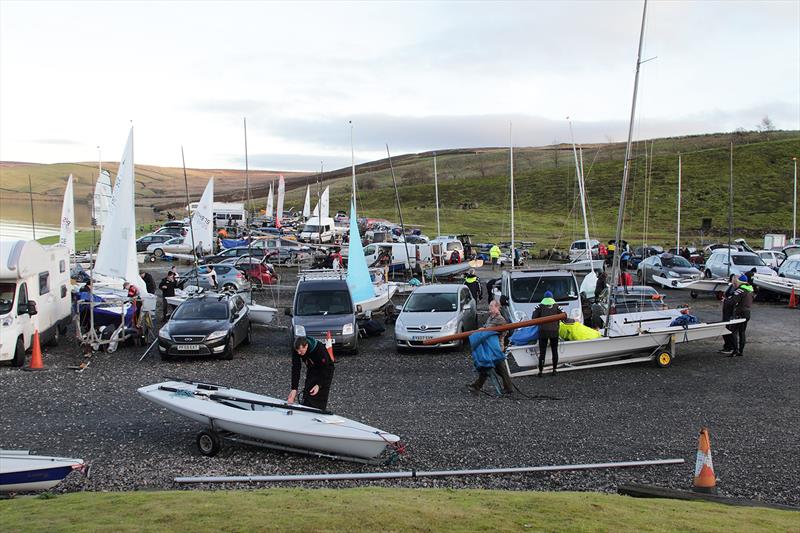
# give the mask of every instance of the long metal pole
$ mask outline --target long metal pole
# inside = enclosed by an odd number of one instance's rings
[[[620,268],[621,245],[622,229],[624,217],[627,184],[629,175],[632,147],[632,140],[635,116],[639,77],[644,34],[646,18],[647,0],[644,0],[643,10],[639,41],[636,65],[635,78],[625,157],[617,224],[615,238],[615,249],[612,264],[612,276],[609,285],[609,296],[614,295]],[[610,316],[613,297],[608,297],[606,316]],[[608,335],[610,320],[606,320],[604,336]]]
[[[576,173],[578,181],[582,212],[583,217],[584,233],[591,272],[594,273],[591,241],[589,235],[587,215],[585,188],[583,176],[582,153],[579,163],[578,153],[574,138],[574,135],[571,121],[569,121],[569,125],[576,168]]]
[[[509,121],[509,147],[510,169],[510,203],[511,225],[510,231],[511,239],[511,269],[514,270],[515,264],[515,221],[514,214],[515,216],[514,203],[514,176],[513,153],[513,146],[512,123]]]
[[[680,254],[680,244],[681,222],[681,196],[682,174],[682,160],[680,152],[679,154],[678,177],[678,184],[677,207],[677,227],[676,246],[676,250],[677,254]]]
[[[530,473],[558,471],[574,471],[682,464],[686,461],[682,457],[681,458],[663,459],[617,462],[522,467],[428,471],[371,472],[367,473],[315,474],[256,476],[216,476],[194,477],[175,477],[173,482],[182,484],[195,483],[237,483],[260,482],[315,481],[352,480],[370,480],[385,479],[442,477]]]
[[[181,146],[181,150],[185,189],[185,195],[187,206],[187,210],[189,214],[189,229],[192,245],[192,251],[194,262],[195,281],[199,287],[199,271],[197,254],[192,225],[193,214],[191,209],[188,188],[188,179],[186,169],[184,151],[183,146]]]
[[[437,237],[441,235],[440,221],[439,206],[439,196],[438,181],[437,158],[435,151],[433,157],[434,172],[435,192],[436,214],[437,233]]]
[[[794,175],[793,198],[793,244],[797,244],[796,221],[797,223],[797,158],[793,156],[794,168]]]
[[[246,117],[243,117],[244,135],[245,164],[246,199],[247,202],[246,207],[246,214],[250,216],[250,209],[249,207],[251,199],[251,193],[249,183],[249,170],[248,151],[247,132],[246,121]],[[249,221],[245,221],[245,226],[247,227]]]
[[[29,183],[29,198],[30,202],[31,214],[32,230],[33,240],[36,240],[35,220],[34,211],[34,207],[32,195],[32,183],[30,174],[28,175]]]
[[[401,226],[401,230],[403,235],[404,247],[406,251],[406,259],[408,263],[408,268],[412,269],[411,257],[408,246],[407,238],[401,208],[400,199],[391,157],[389,150],[388,143],[386,145],[388,162],[389,162],[392,179],[393,183],[400,222]],[[388,279],[388,273],[387,275],[387,281]]]
[[[353,129],[352,121],[349,121],[350,125],[351,154],[352,183],[352,190],[353,204],[356,208],[356,175],[354,157]],[[320,207],[320,217],[322,215]],[[387,149],[388,152],[388,146]]]
[[[733,226],[733,206],[734,202],[733,195],[734,188],[733,187],[733,141],[730,142],[730,163],[729,186],[728,234],[728,247],[727,270],[727,278],[730,279],[731,263],[731,254]]]

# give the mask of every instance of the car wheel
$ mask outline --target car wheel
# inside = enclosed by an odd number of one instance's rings
[[[172,358],[168,352],[164,352],[160,354],[160,357],[162,361],[170,361]]]
[[[228,360],[232,360],[234,355],[234,351],[235,345],[233,335],[230,335],[225,349],[222,354],[222,359]]]
[[[61,334],[60,330],[60,326],[56,326],[53,334],[51,338],[47,344],[47,346],[51,347],[55,347],[58,346],[60,339]]]
[[[710,279],[712,278],[712,274],[710,270],[708,269],[706,269],[704,274],[706,279]]]
[[[698,295],[697,291],[692,290],[691,292],[690,290],[690,296],[692,299],[696,299],[698,296]]]
[[[220,437],[215,431],[209,430],[202,430],[197,434],[196,439],[197,447],[201,454],[208,457],[212,457],[220,451],[222,446],[222,442]]]
[[[245,339],[241,342],[246,345],[250,345],[252,341],[252,323],[248,325],[248,327]]]
[[[637,273],[637,281],[639,285],[645,285],[646,283],[644,279],[644,277],[641,271],[640,271],[638,272]]]
[[[164,256],[165,254],[163,250],[164,249],[158,248],[153,251],[153,256],[159,258],[165,257]]]
[[[24,342],[21,336],[17,341],[13,359],[12,360],[11,365],[15,367],[22,367],[25,362],[25,355]]]

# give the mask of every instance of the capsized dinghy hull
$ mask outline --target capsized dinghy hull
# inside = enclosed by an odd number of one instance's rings
[[[252,438],[293,448],[365,459],[375,459],[385,452],[390,445],[399,441],[397,436],[349,419],[308,408],[290,408],[285,401],[271,397],[225,387],[171,381],[151,385],[138,389],[139,394],[154,403],[220,431],[227,431]]]

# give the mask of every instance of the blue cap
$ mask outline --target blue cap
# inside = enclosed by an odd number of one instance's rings
[[[549,290],[544,293],[544,298],[551,298],[553,297],[553,293]]]
[[[745,275],[741,275],[738,279],[740,281],[748,282],[748,277]]]

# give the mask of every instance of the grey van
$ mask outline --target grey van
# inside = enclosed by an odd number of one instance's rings
[[[337,278],[305,279],[301,277],[296,289],[292,308],[286,310],[292,317],[292,326],[291,341],[303,336],[311,337],[324,342],[329,331],[336,351],[343,350],[358,353],[358,327],[356,321],[357,307],[352,300],[346,280]]]

